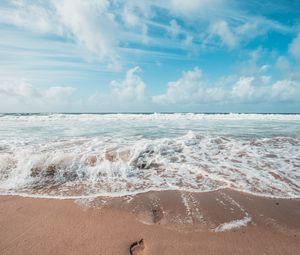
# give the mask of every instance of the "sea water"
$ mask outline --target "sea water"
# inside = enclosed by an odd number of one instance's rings
[[[61,198],[105,196],[120,196],[140,193],[152,190],[182,190],[196,192],[205,192],[228,188],[263,196],[290,198],[300,197],[300,115],[292,114],[211,114],[177,113],[168,114],[155,113],[151,114],[0,114],[0,194],[15,194],[29,196]]]

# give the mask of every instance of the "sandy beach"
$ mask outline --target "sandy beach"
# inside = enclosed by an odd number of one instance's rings
[[[201,193],[191,193],[176,191],[152,192],[119,198],[100,197],[95,199],[61,200],[17,197],[19,196],[0,196],[0,253],[4,255],[13,254],[130,254],[130,246],[132,254],[264,254],[298,254],[300,247],[300,201],[296,199],[275,199],[259,197],[230,190],[220,190],[215,192]]]
[[[0,0],[0,255],[300,255],[300,0],[263,1],[213,0]]]

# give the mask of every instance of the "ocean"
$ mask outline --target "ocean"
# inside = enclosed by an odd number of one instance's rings
[[[10,194],[34,197],[44,197],[61,199],[103,196],[125,196],[149,191],[172,190],[181,190],[195,192],[205,192],[227,188],[262,196],[288,198],[300,197],[300,114],[206,114],[188,113],[118,114],[60,114],[0,114],[0,194]]]

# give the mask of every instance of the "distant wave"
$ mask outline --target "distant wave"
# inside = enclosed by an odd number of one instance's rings
[[[239,113],[182,113],[115,113],[99,113],[95,114],[89,113],[90,114],[85,113],[77,114],[71,113],[67,114],[63,113],[47,113],[49,114],[37,113],[33,114],[27,113],[19,114],[0,114],[0,121],[4,119],[7,120],[25,120],[29,121],[38,120],[45,120],[49,121],[54,120],[76,120],[80,121],[95,120],[262,120],[266,121],[270,120],[299,121],[300,119],[300,114],[261,114]]]

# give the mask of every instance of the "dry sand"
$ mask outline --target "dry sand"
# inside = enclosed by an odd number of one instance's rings
[[[229,190],[223,190],[209,193],[191,193],[175,191],[151,192],[131,197],[115,198],[99,198],[92,200],[85,199],[77,200],[60,200],[25,198],[14,196],[0,196],[0,255],[15,254],[130,254],[130,246],[139,240],[144,239],[139,245],[132,245],[133,254],[186,254],[291,254],[300,254],[300,201],[296,199],[292,200],[274,199],[258,197]],[[232,228],[236,225],[240,228]]]

